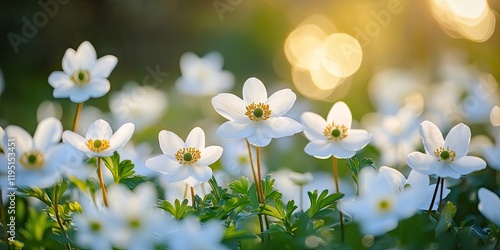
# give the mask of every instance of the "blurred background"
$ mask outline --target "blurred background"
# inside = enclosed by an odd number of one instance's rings
[[[0,64],[4,85],[0,98],[0,126],[18,124],[33,134],[37,124],[37,112],[40,104],[47,100],[52,101],[43,109],[60,114],[66,130],[70,128],[77,105],[66,99],[55,99],[47,80],[50,72],[62,70],[61,61],[67,48],[75,49],[84,41],[90,41],[96,49],[98,58],[110,54],[118,57],[118,64],[110,76],[111,90],[105,97],[88,100],[83,107],[96,107],[104,116],[110,113],[110,96],[120,91],[126,83],[132,81],[141,86],[147,85],[163,93],[166,100],[160,118],[134,135],[134,142],[149,142],[157,152],[157,133],[163,129],[174,131],[183,139],[194,126],[201,126],[207,133],[209,145],[218,143],[213,131],[225,120],[213,111],[210,102],[211,96],[200,97],[178,94],[174,84],[181,75],[179,63],[182,54],[190,51],[201,57],[212,51],[218,51],[224,59],[223,69],[233,73],[235,80],[230,92],[240,96],[243,83],[248,77],[257,77],[266,84],[269,94],[281,88],[292,88],[298,95],[298,100],[290,115],[297,119],[303,111],[312,111],[325,117],[334,102],[341,99],[350,106],[354,119],[360,122],[365,114],[381,110],[375,96],[398,96],[398,88],[379,87],[373,78],[379,74],[378,82],[393,81],[395,85],[411,82],[420,91],[417,100],[424,99],[435,82],[442,82],[444,77],[461,77],[465,70],[487,74],[491,88],[496,90],[500,76],[500,34],[495,31],[500,5],[498,1],[476,1],[356,0],[352,1],[330,0],[299,1],[281,0],[212,0],[208,1],[178,0],[163,1],[153,0],[107,0],[103,1],[61,0],[19,1],[5,0],[0,3]],[[294,77],[293,73],[297,66],[287,53],[295,53],[286,49],[287,38],[304,23],[317,25],[327,35],[344,32],[357,40],[359,66],[342,76],[335,88],[317,88],[302,68],[302,77]],[[304,136],[294,136],[292,143],[286,139],[274,140],[266,154],[267,166],[271,169],[286,166],[297,171],[320,169],[327,170],[330,163],[314,159],[304,153],[294,154],[290,147],[301,152],[307,142]],[[379,150],[374,148],[363,152],[364,156],[378,158]],[[450,102],[449,109],[460,108],[459,103]],[[297,85],[297,81],[306,83],[305,87]],[[463,100],[466,96],[460,95],[458,101]],[[475,2],[471,6],[464,2]],[[461,118],[450,122],[465,120]]]

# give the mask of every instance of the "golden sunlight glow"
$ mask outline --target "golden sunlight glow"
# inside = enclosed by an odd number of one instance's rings
[[[343,95],[346,89],[348,90],[350,86],[339,88],[344,82],[346,77],[350,76],[358,70],[360,66],[363,54],[359,42],[351,36],[341,33],[336,33],[336,28],[329,20],[321,16],[315,15],[308,18],[292,31],[285,41],[284,52],[287,59],[292,66],[292,78],[295,86],[300,93],[308,98],[319,100],[323,100],[332,99],[334,90],[337,97]],[[343,93],[336,93],[339,91]]]
[[[450,36],[454,38],[465,38],[477,42],[483,42],[489,39],[494,32],[496,19],[486,0],[430,0],[431,8],[435,18],[440,24],[443,30]]]
[[[360,45],[358,41],[354,38],[346,34],[340,33],[336,33],[329,36],[324,40],[323,45],[325,55],[322,61],[322,63],[325,68],[330,74],[341,77],[347,77],[351,75],[356,72],[359,68],[361,64],[362,56],[362,50]]]

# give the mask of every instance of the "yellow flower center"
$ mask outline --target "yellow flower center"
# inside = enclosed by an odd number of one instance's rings
[[[201,152],[198,150],[192,147],[188,148],[185,148],[179,149],[175,155],[176,158],[180,164],[192,164],[196,162],[201,158]]]
[[[246,110],[245,114],[250,120],[255,121],[267,120],[270,116],[271,115],[271,111],[268,104],[260,103],[257,104],[253,103],[247,106],[246,105]]]
[[[26,152],[20,157],[20,162],[25,168],[30,169],[38,169],[44,166],[44,154],[39,151],[35,150],[30,152]]]
[[[348,133],[348,128],[344,125],[336,125],[333,121],[330,125],[329,123],[324,130],[324,136],[329,140],[333,140],[337,141],[345,139],[348,136],[347,131]]]
[[[380,212],[384,213],[390,211],[392,209],[392,205],[393,205],[391,200],[387,199],[382,199],[378,201],[377,207]]]
[[[89,224],[90,230],[93,232],[100,232],[102,227],[101,223],[98,221],[92,220],[94,221],[90,221]]]
[[[89,139],[86,144],[86,145],[91,151],[96,152],[100,152],[109,148],[109,141],[107,140],[95,140]]]
[[[456,156],[456,152],[455,151],[450,149],[449,146],[445,149],[442,147],[437,148],[434,152],[435,156],[438,158],[438,162],[442,161],[443,160],[448,162],[449,163],[453,162]]]
[[[75,71],[71,77],[72,81],[78,86],[83,86],[87,84],[90,80],[90,72],[87,70],[77,70],[79,71]]]

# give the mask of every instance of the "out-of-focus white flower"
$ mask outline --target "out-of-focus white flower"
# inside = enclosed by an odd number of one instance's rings
[[[494,106],[496,107],[493,107],[490,113],[490,121],[493,126],[500,126],[500,107],[498,106]]]
[[[202,58],[200,58],[195,54],[191,52],[186,52],[181,56],[180,65],[182,76],[178,78],[175,84],[178,91],[183,94],[195,96],[210,95],[214,95],[231,89],[234,84],[234,77],[232,73],[222,69],[223,65],[223,58],[221,54],[217,52],[212,52],[207,54]]]
[[[424,198],[420,204],[419,209],[424,210],[428,209],[432,201],[433,194],[435,190],[436,184],[429,185],[429,176],[415,171],[411,171],[407,179],[398,171],[392,168],[386,166],[382,166],[379,170],[378,174],[378,178],[384,178],[388,184],[393,187],[395,192],[400,192],[407,188],[417,189],[421,192],[424,192]],[[435,199],[432,210],[437,210],[439,203],[439,198]],[[449,188],[444,188],[442,198],[445,198],[450,192]]]
[[[169,249],[180,250],[214,249],[223,250],[229,249],[221,243],[226,228],[217,221],[209,221],[201,224],[197,218],[193,217],[188,217],[178,222],[177,232],[176,230],[172,235],[168,245]]]
[[[496,225],[500,227],[500,210],[497,209],[500,207],[500,198],[493,192],[485,188],[480,188],[478,192],[478,196],[479,200],[478,209],[486,218]]]
[[[423,121],[420,126],[420,134],[422,138],[426,154],[419,152],[414,152],[408,155],[407,161],[409,166],[416,171],[429,175],[435,174],[439,177],[449,177],[457,179],[462,176],[486,167],[486,162],[480,158],[473,156],[467,156],[471,134],[470,128],[464,124],[459,124],[452,128],[444,140],[442,134],[434,123],[427,121]]]
[[[376,73],[369,82],[368,88],[370,99],[379,113],[383,115],[396,115],[401,107],[408,105],[413,106],[417,108],[423,106],[423,98],[419,98],[425,93],[425,86],[420,83],[415,74],[405,69],[393,68],[389,68]],[[418,98],[408,98],[413,95]]]
[[[82,214],[76,213],[74,219],[75,229],[77,227],[75,240],[79,246],[95,250],[107,250],[112,249],[113,245],[112,239],[118,228],[118,222],[107,209],[100,210],[91,202],[87,199],[82,199],[80,203],[82,207]]]
[[[39,123],[33,137],[21,127],[13,125],[6,126],[5,132],[9,138],[15,139],[16,157],[16,161],[18,164],[16,168],[16,185],[28,187],[36,186],[41,188],[50,186],[56,182],[60,177],[61,173],[60,169],[64,161],[61,157],[65,154],[64,150],[59,143],[62,132],[62,125],[60,121],[55,118],[51,117],[43,120]]]
[[[483,150],[483,154],[485,159],[489,166],[496,170],[500,170],[500,156],[499,158],[500,152],[500,128],[496,127],[495,136],[495,145],[488,145],[484,146]]]
[[[37,112],[37,121],[39,122],[44,119],[49,117],[53,117],[60,120],[62,116],[63,110],[60,104],[57,102],[46,100],[41,103],[38,107]]]
[[[96,51],[90,42],[85,41],[78,47],[77,51],[71,48],[67,49],[63,58],[62,63],[63,71],[58,71],[52,72],[48,79],[50,85],[54,88],[53,95],[56,98],[62,98],[69,97],[72,102],[77,103],[81,103],[86,101],[91,97],[96,98],[104,96],[110,90],[110,84],[107,79],[116,65],[118,60],[115,56],[109,55],[104,56],[98,59],[96,57]]]
[[[171,131],[164,130],[159,133],[159,143],[163,154],[149,159],[145,162],[146,166],[151,169],[166,175],[167,179],[171,182],[183,181],[192,187],[196,186],[209,180],[212,175],[212,170],[208,165],[212,164],[218,160],[221,156],[223,151],[222,147],[218,146],[213,146],[205,147],[205,133],[201,128],[195,127],[188,135],[185,143],[181,138]]]
[[[332,156],[339,158],[349,158],[355,155],[356,151],[360,150],[366,146],[371,140],[371,134],[364,130],[358,129],[351,129],[352,119],[352,115],[348,106],[343,102],[337,102],[332,107],[329,112],[326,120],[318,114],[310,112],[305,112],[301,117],[301,122],[304,128],[304,134],[310,141],[305,148],[306,153],[317,158],[325,159]]]
[[[302,173],[294,172],[290,172],[289,175],[290,180],[295,184],[299,186],[303,186],[309,183],[313,180],[313,176],[310,172]]]
[[[361,230],[364,234],[381,235],[396,228],[398,224],[399,220],[411,217],[417,210],[423,199],[423,192],[418,189],[405,189],[400,192],[394,191],[394,183],[388,182],[386,178],[377,176],[377,172],[371,168],[363,168],[359,175],[359,196],[352,200],[348,199],[340,201],[338,205],[340,210],[350,216],[361,225]]]
[[[285,89],[277,91],[268,98],[266,88],[262,82],[256,78],[250,78],[244,83],[243,90],[243,99],[228,93],[223,93],[216,96],[212,99],[212,104],[215,109],[220,115],[229,120],[221,125],[217,131],[218,136],[229,138],[247,138],[252,145],[262,147],[266,146],[270,143],[272,138],[279,138],[289,136],[302,131],[302,126],[296,121],[283,115],[289,111],[293,105],[296,99],[296,95],[289,89]]]
[[[252,172],[248,150],[246,142],[241,140],[235,139],[224,139],[223,144],[224,151],[221,158],[221,162],[224,170],[228,173],[234,178],[240,178],[242,175],[252,180]],[[266,171],[265,160],[262,160],[261,167],[262,174],[265,175]],[[251,148],[253,157],[256,155],[255,149]]]
[[[383,115],[379,113],[373,113],[365,115],[362,120],[363,125],[373,136],[372,144],[379,149],[381,156],[380,161],[382,165],[401,166],[406,165],[406,158],[408,154],[414,151],[421,141],[418,132],[418,128],[421,121],[419,118],[420,113],[413,106],[405,106],[399,110],[396,115]]]
[[[120,92],[115,92],[110,95],[109,104],[110,110],[114,120],[116,122],[115,126],[119,126],[127,122],[132,122],[136,126],[136,130],[141,130],[150,126],[158,122],[163,115],[168,105],[168,98],[166,94],[150,86],[140,86],[136,83],[131,82],[126,84],[125,84]]]
[[[105,157],[113,155],[114,152],[125,145],[129,141],[133,134],[134,130],[134,124],[128,123],[121,126],[114,134],[110,126],[106,121],[99,119],[92,124],[88,129],[85,138],[74,132],[68,130],[63,132],[63,141],[70,144],[84,153],[89,157]]]
[[[134,170],[136,175],[140,175],[148,177],[152,177],[157,175],[157,172],[152,170],[145,165],[145,161],[152,155],[153,149],[147,142],[136,145],[132,142],[128,142],[123,148],[118,149],[118,153],[120,154],[120,159],[123,160],[129,159],[134,165]]]
[[[119,248],[140,250],[145,249],[154,249],[154,245],[160,242],[161,238],[156,238],[152,235],[166,234],[169,230],[173,231],[173,227],[163,217],[159,209],[154,207],[157,198],[155,189],[153,185],[149,183],[143,183],[136,187],[133,193],[123,185],[113,185],[108,189],[109,199],[109,212],[116,217],[117,225],[116,229],[112,235],[114,245]]]

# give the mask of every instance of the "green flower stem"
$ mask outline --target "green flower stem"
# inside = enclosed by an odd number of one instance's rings
[[[76,132],[77,132],[78,128],[79,117],[81,112],[82,106],[83,108],[83,103],[78,103],[76,112],[73,125],[73,131]]]
[[[62,223],[59,213],[59,202],[58,191],[60,183],[59,181],[55,186],[54,189],[53,203],[54,211],[57,223],[61,230],[61,231],[66,238],[70,241],[69,237],[66,232]],[[72,248],[70,243],[68,241],[67,245],[69,250],[73,249]]]
[[[263,190],[262,181],[261,166],[260,151],[260,147],[256,147],[257,165],[257,170],[259,186],[258,186],[261,198],[261,203],[264,204],[265,204],[265,198]]]
[[[438,211],[440,211],[441,207],[441,203],[443,199],[443,195],[444,183],[444,178],[441,178],[440,191],[440,198],[438,206]]]
[[[337,159],[334,155],[333,157],[333,172],[335,183],[336,192],[338,193],[341,191],[339,190],[338,165]],[[341,226],[340,230],[341,234],[341,239],[343,243],[344,241],[344,220],[343,215],[341,211],[339,211],[339,215],[340,225]]]
[[[258,180],[257,175],[255,171],[255,166],[254,166],[252,153],[250,143],[246,140],[248,151],[250,163],[252,171],[252,173],[254,180],[255,186],[256,184],[257,195],[259,203],[262,203],[262,201],[259,190],[259,184],[260,182]]]
[[[429,207],[428,212],[429,214],[432,210],[433,204],[434,204],[438,189],[441,182],[441,177],[438,177],[436,184],[435,190]]]
[[[190,186],[191,195],[192,201],[192,206],[195,210],[196,209],[195,194],[194,187]]]
[[[260,170],[260,149],[259,151],[257,146],[257,155],[258,167],[259,177],[257,177],[257,175],[255,171],[255,167],[253,162],[253,158],[250,143],[246,140],[248,151],[250,163],[252,170],[252,174],[253,176],[256,189],[257,195],[258,200],[260,204],[264,204],[264,198],[261,185]],[[265,231],[266,230],[264,226],[265,223],[267,226],[267,221],[266,224],[263,220],[263,217],[267,220],[264,216],[265,215],[257,215],[257,216],[259,220],[259,224],[260,230],[261,233]]]
[[[4,229],[4,233],[5,241],[9,250],[11,249],[11,247],[10,243],[8,239],[8,235],[6,223],[6,215],[3,203],[3,198],[2,200],[3,194],[2,189],[0,189],[0,210],[1,214],[0,215],[0,219]]]
[[[102,189],[103,201],[105,206],[108,207],[107,197],[106,190],[104,182],[103,177],[101,166],[101,157],[98,157],[97,160],[98,171],[98,175],[100,184],[101,191]]]

